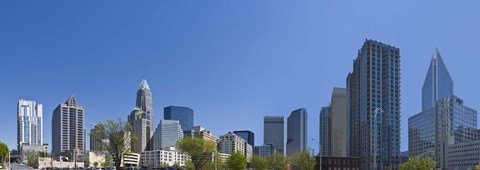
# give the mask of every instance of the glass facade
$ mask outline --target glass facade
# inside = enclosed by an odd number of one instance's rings
[[[254,133],[250,131],[244,130],[246,131],[233,131],[233,133],[239,136],[245,140],[246,142],[252,146],[256,146],[254,144],[255,139],[254,138]]]
[[[301,152],[307,150],[308,152],[307,121],[307,112],[305,108],[294,110],[288,118],[287,123],[287,133],[286,152],[288,156],[292,156],[299,152]]]
[[[153,146],[154,144],[153,150],[160,150],[165,149],[171,147],[176,147],[176,142],[179,140],[183,139],[183,131],[180,124],[178,120],[160,120],[160,122],[157,127],[155,131],[154,139]]]
[[[425,79],[422,90],[422,111],[433,107],[435,102],[445,97],[452,96],[453,94],[453,81],[446,66],[437,49],[432,59]]]
[[[366,40],[364,44],[358,53],[358,57],[354,62],[353,72],[348,75],[347,80],[347,120],[349,124],[347,132],[349,141],[348,147],[348,152],[351,157],[361,157],[361,169],[398,169],[400,161],[400,73],[400,51],[398,48],[372,40]],[[376,114],[375,113],[377,109],[381,111]]]
[[[34,101],[24,100],[19,100],[17,104],[17,138],[18,150],[20,151],[22,145],[26,144],[29,145],[43,145],[43,108],[42,104],[38,104]]]
[[[193,126],[193,118],[194,114],[192,109],[187,107],[175,106],[169,106],[164,108],[164,119],[167,120],[177,120],[179,121],[181,125],[183,130],[191,130]]]
[[[331,125],[331,108],[329,107],[324,107],[321,109],[320,116],[320,143],[321,149],[320,147],[321,156],[331,156],[330,143],[331,135],[330,131]]]
[[[272,144],[279,153],[284,154],[285,139],[284,138],[284,119],[286,119],[282,116],[265,116],[264,119],[264,144]]]

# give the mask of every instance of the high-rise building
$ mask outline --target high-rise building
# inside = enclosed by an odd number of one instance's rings
[[[66,102],[57,106],[53,113],[52,120],[52,154],[57,155],[67,151],[75,151],[80,154],[84,153],[85,149],[84,120],[84,110],[83,106],[78,105],[75,97],[71,96]]]
[[[179,140],[183,139],[183,131],[180,124],[178,120],[160,120],[158,126],[155,131],[154,140],[154,150],[161,150],[165,148],[172,147],[176,147],[176,142]]]
[[[256,146],[254,144],[254,133],[252,131],[244,130],[242,131],[233,131],[233,133],[243,138],[246,142],[252,146]]]
[[[105,141],[103,140],[98,137],[90,135],[90,151],[100,151],[101,147],[100,147],[102,143],[101,142]],[[96,124],[94,128],[90,130],[90,134],[94,134],[99,132],[100,129],[99,128]]]
[[[346,152],[347,142],[346,143],[347,137],[346,131],[347,126],[346,111],[347,106],[346,103],[346,88],[334,88],[332,94],[330,106],[322,108],[320,116],[320,137],[321,147],[322,156],[343,157],[347,156]]]
[[[360,157],[361,165],[361,170],[372,169],[399,169],[400,157],[400,86],[401,79],[400,72],[400,51],[398,48],[372,40],[366,40],[353,63],[353,71],[347,76],[347,118],[349,122],[348,126],[348,152],[351,157]]]
[[[288,118],[287,123],[287,136],[286,151],[288,156],[292,156],[300,152],[304,151],[308,151],[308,147],[307,126],[307,112],[305,108],[294,110]]]
[[[320,129],[319,128],[320,136],[320,150],[321,156],[331,156],[331,149],[332,149],[330,141],[331,137],[331,122],[332,124],[331,117],[331,107],[329,106],[322,108],[320,114],[320,125],[319,123]]]
[[[206,129],[201,126],[192,126],[194,127],[190,130],[184,130],[184,135],[190,137],[202,138],[202,139],[211,141],[216,143],[216,138],[211,132],[206,130]]]
[[[135,153],[141,153],[146,150],[148,150],[148,144],[150,141],[150,134],[147,128],[149,126],[149,122],[146,118],[147,116],[146,112],[137,107],[133,109],[128,117],[128,122],[131,126],[132,130],[132,134],[136,136],[137,140],[135,140],[132,144],[132,152]]]
[[[140,108],[141,110],[145,112],[145,116],[144,119],[146,119],[146,135],[150,135],[150,139],[147,143],[147,150],[151,150],[153,147],[153,137],[152,139],[154,132],[154,115],[152,105],[152,93],[146,80],[142,80],[142,81],[137,92],[136,103],[136,107]]]
[[[243,153],[244,155],[245,151],[245,144],[247,144],[245,140],[239,136],[231,132],[228,132],[228,133],[219,137],[217,145],[218,152],[222,153],[231,154],[235,152]]]
[[[21,151],[22,145],[43,145],[43,108],[42,104],[39,104],[34,101],[26,100],[19,100],[17,104],[17,147],[18,151]]]
[[[284,147],[285,143],[284,134],[284,119],[286,119],[282,116],[265,116],[264,119],[264,144],[273,144],[278,153],[284,154]]]
[[[194,114],[192,109],[187,107],[175,106],[169,106],[164,108],[164,119],[167,120],[177,120],[179,121],[181,125],[183,130],[191,130],[193,126],[193,118]]]
[[[448,157],[450,157],[448,150],[449,146],[455,144],[462,145],[462,143],[477,140],[478,136],[477,131],[477,111],[463,105],[464,101],[453,94],[453,81],[446,66],[437,49],[432,57],[431,61],[422,90],[422,112],[419,113],[409,118],[409,152],[410,156],[426,155],[437,161],[440,168],[448,168]]]

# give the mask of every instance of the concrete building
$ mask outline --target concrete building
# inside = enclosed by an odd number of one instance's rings
[[[245,153],[245,146],[246,142],[244,139],[237,135],[231,132],[228,132],[228,133],[219,137],[217,144],[217,148],[218,152],[222,153],[231,154],[235,152]]]
[[[288,118],[287,123],[287,142],[286,144],[287,156],[292,156],[300,152],[304,151],[308,151],[307,122],[307,112],[305,108],[294,110]]]
[[[43,145],[43,105],[35,102],[35,101],[26,100],[18,100],[17,105],[17,147],[18,151],[21,151],[22,145],[36,145],[40,146]]]
[[[347,75],[347,119],[349,123],[347,126],[348,155],[351,157],[360,157],[361,169],[366,170],[390,169],[395,170],[399,169],[400,157],[400,123],[401,107],[400,94],[401,82],[400,51],[398,48],[372,40],[366,40],[353,63],[353,71]]]
[[[22,153],[24,151],[42,152],[48,152],[48,145],[46,144],[42,144],[44,145],[21,145],[20,151],[21,149]]]
[[[154,137],[154,150],[162,150],[163,148],[176,147],[176,142],[179,140],[183,139],[183,131],[181,126],[178,120],[160,120],[160,121],[157,128],[156,129]]]
[[[254,154],[255,154],[263,158],[265,158],[272,154],[272,153],[276,151],[273,145],[274,144],[265,144],[261,146],[255,146],[254,150]]]
[[[148,145],[151,139],[150,132],[148,131],[149,121],[150,120],[146,119],[147,115],[146,112],[137,107],[133,109],[128,117],[128,122],[131,126],[132,128],[132,133],[139,139],[132,143],[132,152],[135,153],[141,153],[146,150],[148,149]]]
[[[284,138],[285,136],[284,131],[285,127],[284,123],[285,119],[283,116],[265,116],[264,119],[264,144],[273,144],[278,153],[284,154],[285,139]]]
[[[253,132],[252,131],[244,130],[242,131],[233,131],[233,133],[243,138],[246,142],[252,146],[255,146],[254,140],[255,140],[254,136],[255,136]]]
[[[409,118],[408,124],[409,128],[409,155],[414,156],[427,155],[437,162],[439,168],[448,168],[449,151],[446,149],[455,144],[461,145],[465,142],[473,141],[478,139],[477,128],[477,111],[465,106],[463,100],[453,94],[453,81],[446,66],[437,49],[432,58],[422,89],[422,111],[419,113]]]
[[[194,127],[190,130],[184,130],[184,136],[192,137],[201,138],[205,140],[211,141],[216,143],[216,138],[211,132],[206,130],[206,129],[201,126],[192,126]]]
[[[122,159],[121,163],[122,167],[139,167],[140,165],[140,154],[136,153],[125,153],[122,158]]]
[[[470,168],[475,170],[477,166],[480,167],[480,142],[479,140],[475,140],[473,141],[465,142],[449,145],[448,144],[447,157],[446,164],[446,168],[450,170],[462,170]]]
[[[140,159],[140,165],[141,167],[150,169],[151,168],[160,168],[161,163],[166,163],[170,166],[172,166],[177,163],[181,166],[184,166],[187,161],[189,161],[188,155],[182,154],[173,147],[168,147],[170,148],[165,148],[164,150],[160,150],[146,151],[142,152]]]
[[[149,135],[149,140],[147,141],[147,145],[146,150],[151,150],[153,147],[154,122],[154,115],[152,105],[152,93],[146,80],[142,80],[142,81],[137,91],[136,102],[136,107],[143,111],[144,112],[142,119],[146,119],[141,121],[146,121],[141,125],[145,124],[145,130],[148,137]]]
[[[72,95],[66,102],[57,106],[53,113],[52,120],[52,154],[57,155],[67,151],[72,151],[76,150],[78,153],[83,154],[85,150],[85,143],[84,114],[84,110],[83,106],[78,105],[77,100]]]
[[[347,156],[346,152],[347,142],[347,137],[346,130],[347,132],[346,105],[346,88],[334,88],[332,94],[330,106],[322,108],[320,116],[320,146],[322,146],[321,153],[322,151],[322,156],[345,157]]]
[[[191,130],[193,126],[194,114],[193,110],[191,108],[179,106],[169,106],[164,108],[164,119],[167,120],[178,120],[184,131],[189,130]]]

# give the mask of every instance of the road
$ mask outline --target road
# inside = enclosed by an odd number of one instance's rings
[[[33,168],[27,166],[27,165],[13,163],[11,164],[10,165],[10,170],[33,170]]]

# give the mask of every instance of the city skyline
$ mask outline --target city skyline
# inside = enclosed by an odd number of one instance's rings
[[[466,16],[459,20],[441,12],[460,5],[441,2],[433,4],[422,3],[410,6],[412,1],[394,3],[376,13],[358,9],[378,9],[359,3],[344,8],[340,2],[334,2],[331,11],[324,8],[322,3],[308,5],[300,3],[292,6],[291,17],[280,14],[291,3],[279,2],[272,7],[263,3],[253,7],[241,2],[220,3],[224,9],[208,7],[201,9],[189,6],[177,12],[170,10],[158,10],[161,3],[147,6],[140,4],[132,5],[145,10],[135,12],[147,20],[124,14],[117,9],[102,10],[110,5],[100,2],[95,3],[96,7],[81,5],[56,4],[51,13],[46,13],[36,7],[45,7],[52,4],[21,5],[4,2],[0,6],[0,22],[11,26],[0,28],[3,37],[0,41],[0,78],[4,83],[0,89],[0,114],[4,116],[7,123],[0,125],[0,129],[15,127],[16,101],[23,98],[44,104],[44,143],[51,143],[51,120],[53,111],[59,101],[64,101],[68,96],[75,95],[85,108],[85,127],[89,132],[89,124],[120,117],[124,121],[134,105],[135,90],[140,79],[147,79],[155,93],[153,104],[156,120],[152,123],[156,126],[162,116],[161,108],[171,105],[187,106],[195,110],[195,125],[202,125],[217,136],[230,131],[247,129],[252,131],[258,136],[255,142],[259,144],[263,143],[263,116],[270,115],[287,116],[293,108],[305,107],[310,113],[308,124],[308,136],[318,138],[318,114],[322,106],[328,105],[332,87],[345,87],[345,76],[351,69],[351,61],[355,58],[359,45],[366,39],[373,39],[396,46],[402,50],[402,83],[401,150],[408,150],[407,119],[421,110],[421,90],[425,72],[434,49],[438,46],[455,82],[456,94],[464,100],[466,105],[474,109],[480,109],[480,97],[475,94],[478,82],[469,78],[476,76],[471,70],[480,60],[476,55],[477,46],[474,42],[480,35],[477,31],[480,27],[476,21],[475,4],[467,5],[458,15]],[[6,142],[10,148],[16,148],[16,133],[0,135],[0,140]],[[198,12],[198,18],[187,20],[189,24],[195,24],[199,30],[187,27],[188,24],[176,21],[191,17],[191,13],[180,14],[190,10]],[[338,14],[334,9],[350,11],[335,21],[327,19]],[[220,13],[226,13],[226,17],[236,18],[242,22],[233,22],[221,17],[207,18]],[[243,6],[250,14],[242,18],[243,12],[232,8],[237,5]],[[134,23],[130,23],[111,18],[109,11]],[[361,13],[370,17],[371,21],[356,22]],[[45,20],[30,18],[31,13],[22,14],[23,11],[32,11]],[[424,7],[440,9],[424,15]],[[309,140],[308,145],[318,151],[318,144]],[[276,16],[263,13],[265,9],[283,18],[281,22]],[[352,30],[351,25],[365,24],[365,27]],[[57,27],[55,23],[67,21],[65,26]],[[71,80],[70,75],[75,75],[83,81]],[[206,23],[219,23],[218,27],[209,27]],[[214,117],[223,117],[224,121],[216,123]],[[112,25],[105,28],[98,21]],[[119,9],[125,9],[129,4],[122,4]],[[323,23],[318,25],[317,21],[326,21],[327,27]],[[167,2],[174,6],[181,2]],[[253,16],[261,16],[255,20],[250,20]],[[171,19],[162,15],[179,17]],[[83,16],[73,13],[89,13]],[[202,43],[212,37],[210,43]],[[405,7],[412,11],[406,14]],[[55,15],[65,11],[66,15]],[[179,65],[188,69],[178,69]],[[284,69],[298,67],[303,69]],[[247,25],[256,25],[255,29]]]

